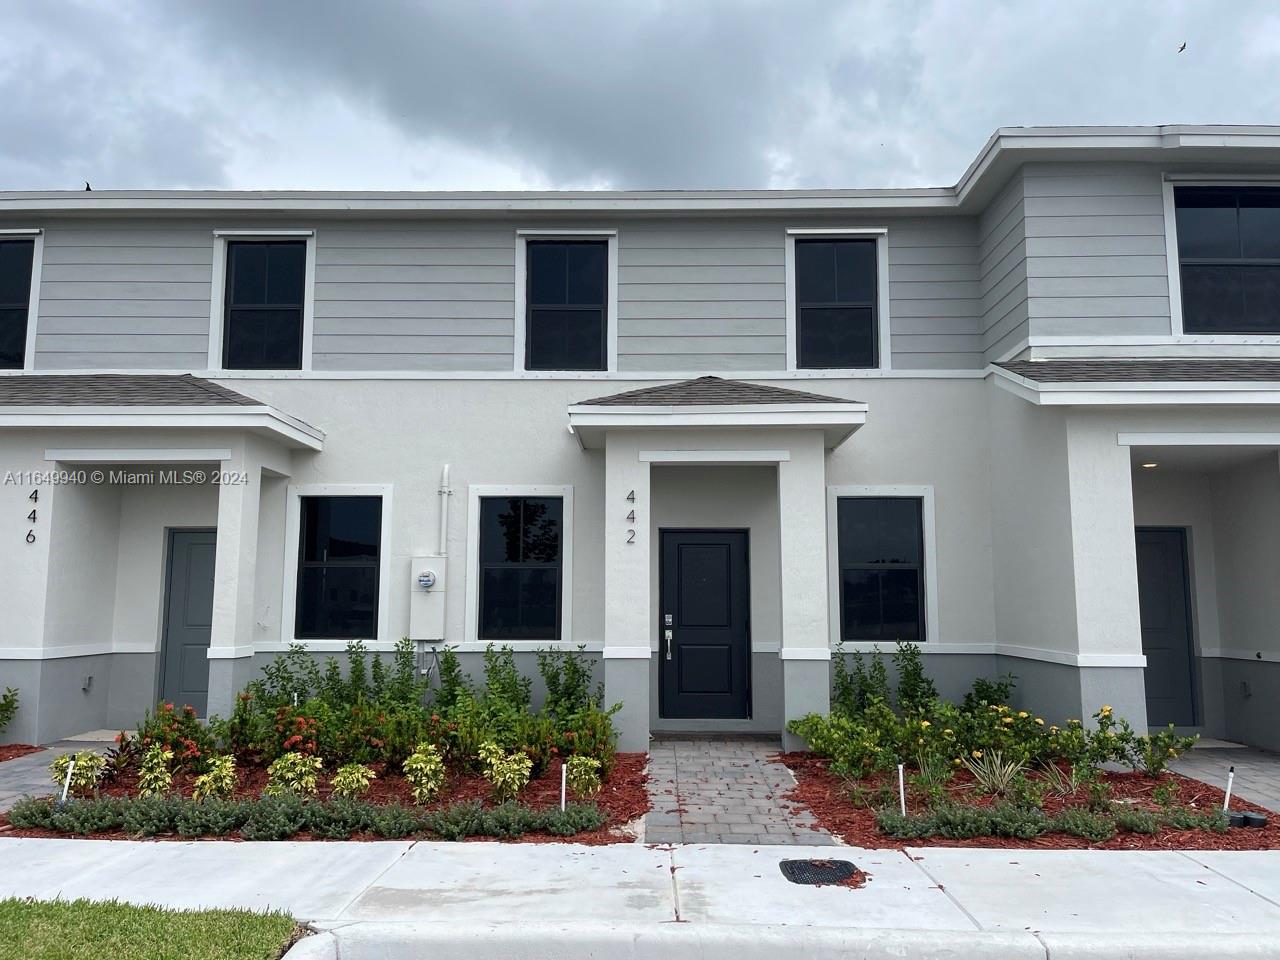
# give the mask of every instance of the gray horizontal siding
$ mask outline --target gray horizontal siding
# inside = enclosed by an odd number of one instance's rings
[[[123,221],[53,223],[45,231],[35,363],[39,369],[205,369],[207,365],[210,284],[213,246],[210,225]]]
[[[1024,189],[1027,224],[1028,311],[1033,336],[1125,336],[1166,334],[1170,331],[1167,268],[1165,259],[1162,185],[1160,171],[1155,167],[1127,164],[1029,164],[1024,170]]]
[[[1029,328],[1026,218],[1022,174],[1018,173],[980,216],[978,228],[979,280],[982,346],[987,360],[1000,359],[1018,347],[1028,336]]]

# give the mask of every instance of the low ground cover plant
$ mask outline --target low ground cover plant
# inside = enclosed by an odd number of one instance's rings
[[[977,680],[959,705],[941,698],[924,671],[920,649],[912,644],[897,644],[890,668],[881,654],[834,658],[832,713],[793,719],[788,728],[805,740],[813,753],[828,760],[828,770],[844,781],[850,803],[874,808],[879,831],[898,839],[1001,837],[1028,839],[1047,833],[1060,833],[1099,843],[1122,831],[1141,835],[1180,829],[1222,830],[1227,822],[1218,812],[1177,806],[1155,786],[1148,801],[1121,804],[1113,797],[1113,771],[1122,767],[1158,780],[1170,762],[1193,745],[1197,738],[1180,736],[1174,728],[1141,735],[1105,704],[1086,723],[1076,718],[1058,725],[1010,705],[1017,683],[1012,675]],[[898,808],[897,765],[906,767],[910,810],[905,817]]]

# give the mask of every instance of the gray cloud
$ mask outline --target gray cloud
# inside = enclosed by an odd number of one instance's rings
[[[1280,47],[1280,21],[1266,4],[1009,3],[950,0],[894,5],[818,0],[646,0],[625,4],[562,0],[448,3],[225,0],[191,5],[137,0],[108,7],[70,2],[10,7],[15,26],[0,36],[0,188],[74,186],[85,177],[103,186],[328,187],[709,187],[915,185],[953,182],[986,138],[999,125],[1186,122],[1280,122],[1280,96],[1274,82]]]

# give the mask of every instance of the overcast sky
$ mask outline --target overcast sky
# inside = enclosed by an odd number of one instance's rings
[[[1274,3],[1064,2],[837,3],[832,0],[557,0],[414,2],[407,0],[236,0],[88,3],[9,0],[0,37],[0,189],[79,188],[87,178],[97,188],[533,189],[556,188],[899,186],[953,184],[994,128],[1004,125],[1175,123],[1280,123],[1280,6]]]

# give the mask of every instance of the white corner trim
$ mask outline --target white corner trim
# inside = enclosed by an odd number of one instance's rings
[[[245,645],[228,647],[209,646],[205,659],[212,660],[242,659],[251,657],[257,652],[264,649],[277,650],[282,652],[288,649],[287,643],[268,647],[264,646]]]
[[[791,647],[783,646],[778,651],[779,659],[785,661],[789,660],[804,661],[827,661],[831,659],[832,651],[826,647]]]
[[[46,461],[70,463],[197,463],[218,462],[231,459],[233,452],[229,449],[161,448],[98,448],[94,449],[46,449],[43,456]]]
[[[29,302],[25,336],[23,369],[34,370],[36,365],[37,338],[41,297],[42,270],[44,255],[44,232],[40,228],[15,235],[32,237],[33,241]]]
[[[603,659],[625,659],[646,660],[650,659],[653,652],[652,648],[648,646],[629,646],[603,645],[602,650]]]
[[[300,372],[311,372],[313,363],[316,259],[317,236],[314,230],[215,230],[213,234],[214,242],[211,274],[209,344],[207,370],[210,375],[261,375],[271,371],[228,371],[223,368],[223,333],[225,322],[225,295],[226,291],[227,243],[229,239],[265,240],[278,239],[304,239],[305,243],[301,368]]]
[[[605,239],[607,248],[606,285],[606,371],[577,372],[598,376],[602,373],[612,373],[618,371],[618,269],[619,257],[618,230],[614,228],[517,228],[515,232],[513,318],[514,347],[513,356],[513,370],[516,375],[535,377],[558,373],[554,371],[526,371],[527,327],[527,273],[528,269],[527,240],[540,238],[555,239]]]
[[[791,454],[789,450],[640,450],[637,457],[640,462],[659,463],[775,463],[791,461]]]
[[[829,639],[831,648],[840,644],[840,599],[838,501],[842,498],[908,498],[921,500],[922,537],[925,611],[925,632],[921,648],[930,651],[941,634],[938,598],[938,573],[934,487],[930,485],[829,485],[827,489],[827,546]]]
[[[390,622],[390,577],[392,549],[393,484],[318,483],[289,485],[286,492],[286,521],[283,548],[284,569],[281,611],[281,643],[287,647],[291,643],[316,644],[330,641],[312,639],[300,640],[295,638],[295,627],[298,577],[301,498],[305,496],[376,496],[382,498],[379,551],[377,635],[373,640],[380,643],[394,644],[395,639]],[[340,645],[344,650],[347,640],[335,640]]]
[[[1173,183],[1166,177],[1162,183],[1162,195],[1168,291],[1171,323],[1170,332],[1173,337],[1180,337],[1184,334],[1180,277],[1180,266],[1176,222],[1176,207]]]
[[[0,238],[30,238],[43,234],[43,228],[8,228],[0,229]]]
[[[479,613],[479,544],[480,500],[491,497],[558,497],[562,499],[561,559],[561,628],[559,641],[530,641],[532,649],[543,649],[553,646],[574,648],[572,626],[573,598],[573,485],[524,484],[468,485],[467,537],[466,541],[465,608],[463,644],[475,644],[481,651],[489,644],[478,637]],[[503,645],[515,646],[512,641],[502,641]]]
[[[879,364],[876,370],[883,372],[892,370],[891,327],[888,262],[889,258],[888,229],[883,227],[831,228],[819,229],[785,228],[784,235],[786,346],[786,369],[790,372],[798,371],[798,312],[796,306],[795,245],[797,237],[811,239],[826,237],[837,238],[864,237],[876,240],[877,295],[876,320],[878,341],[877,348]],[[840,376],[854,375],[852,370],[831,371]]]
[[[1123,432],[1117,434],[1117,444],[1121,446],[1249,446],[1280,447],[1280,433],[1252,433],[1230,432],[1217,433],[1199,432],[1177,433],[1173,432],[1159,433],[1131,433]]]

